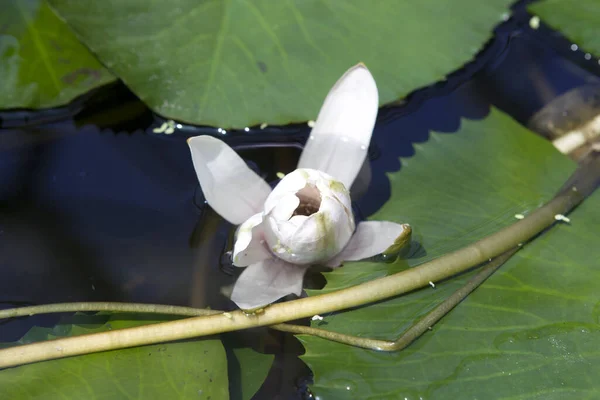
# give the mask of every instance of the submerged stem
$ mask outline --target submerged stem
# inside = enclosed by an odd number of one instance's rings
[[[480,264],[528,241],[553,224],[557,214],[566,214],[588,195],[594,191],[600,180],[600,157],[595,153],[590,162],[579,167],[565,188],[549,202],[518,222],[463,248],[413,268],[334,292],[272,305],[264,309],[265,312],[248,315],[241,311],[202,316],[138,327],[53,340],[8,348],[0,351],[0,368],[76,355],[210,335],[254,327],[275,325],[284,322],[359,306],[397,296],[428,285],[430,281],[440,281]]]

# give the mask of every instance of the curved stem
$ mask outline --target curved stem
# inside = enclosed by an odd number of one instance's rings
[[[457,305],[490,276],[513,255],[519,250],[519,246],[494,259],[464,285],[398,337],[395,341],[389,341],[349,335],[312,327],[284,323],[268,326],[272,329],[297,334],[306,334],[345,344],[374,350],[387,351],[398,351],[403,349],[429,329]],[[185,316],[189,317],[222,313],[224,311],[200,309],[189,307],[153,304],[106,302],[83,302],[79,303],[59,303],[46,305],[23,307],[4,310],[0,310],[0,319],[47,313],[98,311],[145,313]]]
[[[343,334],[337,332],[305,326],[286,324],[279,324],[272,327],[278,330],[298,334],[306,334],[345,344],[363,348],[390,352],[402,350],[428,330],[463,300],[479,286],[513,255],[521,248],[517,247],[504,253],[491,261],[464,285],[458,289],[441,303],[405,331],[395,341],[382,340]]]
[[[549,202],[523,219],[470,245],[421,265],[389,276],[380,278],[334,292],[272,305],[266,308],[261,313],[249,314],[240,311],[195,317],[145,326],[46,341],[0,350],[0,368],[82,354],[197,337],[261,326],[267,326],[320,314],[351,308],[386,299],[426,286],[431,281],[436,282],[467,270],[528,241],[554,223],[556,214],[566,214],[596,188],[600,179],[600,158],[595,154],[592,161],[580,167],[569,180],[569,185]]]

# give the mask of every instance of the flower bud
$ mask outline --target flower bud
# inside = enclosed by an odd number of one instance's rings
[[[264,210],[264,229],[265,239],[272,253],[287,262],[303,265],[326,261],[340,252],[346,245],[354,232],[355,226],[349,193],[344,185],[329,175],[320,171],[311,169],[298,169],[284,177],[267,198]]]

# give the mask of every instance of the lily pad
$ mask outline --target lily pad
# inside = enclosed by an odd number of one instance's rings
[[[571,215],[571,224],[559,223],[520,251],[470,296],[422,337],[402,352],[385,353],[351,347],[308,336],[300,337],[307,349],[303,358],[315,373],[314,394],[320,398],[353,399],[422,398],[426,399],[485,398],[594,398],[600,395],[597,377],[600,373],[600,328],[599,311],[597,229],[600,224],[600,193],[596,193]],[[526,214],[551,197],[574,170],[575,165],[546,142],[498,111],[494,110],[482,121],[464,120],[458,132],[451,134],[432,133],[428,142],[416,146],[416,156],[402,160],[401,171],[390,174],[392,197],[372,219],[410,222],[423,247],[408,259],[388,265],[369,262],[351,263],[327,275],[326,291],[348,286],[414,266],[478,239],[515,221],[515,214]],[[407,295],[357,309],[328,316],[313,326],[355,335],[392,340],[464,282],[472,274],[464,274]]]
[[[151,345],[74,357],[32,364],[0,371],[0,398],[13,400],[26,399],[115,399],[223,399],[228,398],[228,383],[226,355],[222,343],[215,338],[190,341]],[[33,328],[19,343],[26,343],[59,337],[92,333],[141,325],[162,320],[151,321],[135,315],[117,314],[109,317],[105,315],[76,315],[73,321],[65,321],[52,328]]]
[[[369,3],[362,1],[248,0],[214,1],[179,0],[172,2],[142,0],[87,2],[76,0],[49,0],[52,6],[94,53],[146,103],[156,112],[172,119],[205,125],[242,127],[266,122],[276,124],[314,119],[329,88],[346,69],[360,61],[367,64],[378,82],[381,104],[394,101],[414,90],[441,79],[468,62],[490,37],[494,26],[501,20],[512,0],[481,1],[477,0],[459,0],[448,2],[436,0],[408,1],[383,0]]]
[[[528,10],[537,15],[546,23],[552,27],[561,31],[567,37],[584,50],[594,53],[596,56],[600,56],[600,36],[598,33],[598,27],[600,24],[600,3],[596,0],[543,0],[530,5]]]
[[[236,371],[235,378],[240,381],[238,386],[231,387],[230,394],[232,400],[240,399],[243,400],[250,400],[261,387],[265,381],[274,359],[274,355],[265,354],[259,353],[250,348],[234,348],[232,351],[239,367],[238,371]]]
[[[13,108],[43,108],[63,105],[92,89],[116,80],[74,35],[66,24],[55,15],[44,0],[3,0],[0,16],[0,95],[0,109]]]

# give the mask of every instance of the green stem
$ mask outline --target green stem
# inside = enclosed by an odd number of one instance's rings
[[[383,300],[409,292],[465,271],[528,241],[553,224],[557,214],[566,214],[595,189],[600,179],[600,158],[595,153],[593,161],[580,167],[569,181],[569,185],[549,202],[523,219],[468,246],[413,268],[331,293],[275,304],[265,308],[264,312],[248,315],[241,311],[203,316],[114,331],[58,339],[9,348],[0,351],[0,368],[82,354],[197,337],[261,326],[269,326],[284,322],[359,306]]]
[[[387,341],[343,334],[322,329],[290,324],[277,324],[268,327],[276,330],[298,334],[306,334],[345,344],[374,350],[389,351],[397,351],[403,349],[429,329],[475,289],[515,253],[519,249],[516,248],[507,252],[488,263],[483,269],[449,297],[405,332],[395,341]],[[0,319],[51,313],[97,311],[141,313],[147,313],[185,316],[190,317],[223,313],[224,311],[200,309],[189,307],[153,304],[106,302],[82,302],[78,303],[60,303],[0,310]]]
[[[60,303],[44,305],[22,307],[10,309],[0,310],[0,319],[12,318],[26,316],[32,316],[38,314],[60,313],[67,312],[96,312],[103,311],[133,313],[145,313],[170,315],[193,316],[211,315],[223,313],[223,311],[202,309],[189,307],[153,304],[128,303],[112,302],[76,302],[74,303]]]
[[[402,350],[432,327],[436,323],[441,319],[480,285],[511,257],[517,252],[520,246],[504,253],[491,261],[480,271],[465,284],[399,336],[395,341],[381,340],[349,335],[331,331],[305,326],[286,324],[279,324],[272,327],[275,329],[296,334],[306,334],[345,344],[363,348],[390,352]]]

